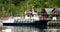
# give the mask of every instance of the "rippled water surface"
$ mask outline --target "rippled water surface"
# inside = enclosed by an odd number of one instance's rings
[[[3,26],[3,32],[8,32],[9,29],[9,32],[60,32],[60,26]]]

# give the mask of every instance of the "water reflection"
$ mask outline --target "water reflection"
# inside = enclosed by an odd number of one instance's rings
[[[60,26],[3,26],[3,32],[60,32]]]
[[[47,26],[48,29],[60,29],[60,26]]]

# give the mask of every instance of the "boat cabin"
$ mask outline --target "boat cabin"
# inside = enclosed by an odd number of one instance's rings
[[[60,20],[60,8],[54,8],[51,13],[51,16],[58,20]]]
[[[27,10],[29,11],[25,11],[25,18],[31,18],[38,17],[38,12],[37,12],[34,10]]]
[[[41,15],[39,17],[40,20],[47,20],[48,16],[48,15],[45,9],[41,9],[43,10],[39,13],[37,14]]]
[[[52,16],[60,17],[60,8],[54,8],[51,13]]]

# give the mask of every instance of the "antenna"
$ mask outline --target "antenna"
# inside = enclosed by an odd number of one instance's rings
[[[33,14],[34,14],[34,7],[31,3],[31,6]]]

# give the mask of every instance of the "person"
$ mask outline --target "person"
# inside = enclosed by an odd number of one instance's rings
[[[2,20],[0,20],[0,32],[2,32]]]
[[[0,32],[2,32],[2,30],[0,30]]]
[[[38,18],[40,18],[40,20],[47,20],[47,17],[46,16],[42,16]]]
[[[0,26],[4,25],[2,24],[2,20],[0,20]]]

